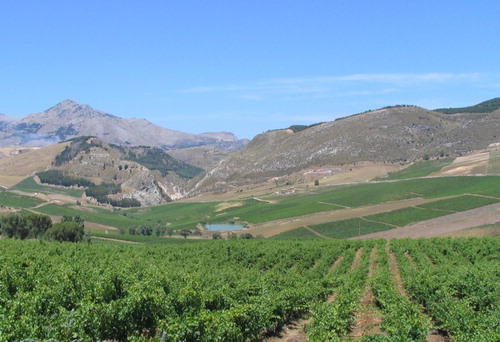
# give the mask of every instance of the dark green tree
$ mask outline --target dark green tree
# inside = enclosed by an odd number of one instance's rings
[[[33,238],[40,238],[52,225],[52,221],[50,217],[46,215],[34,214],[28,214],[27,218],[29,225],[29,229],[30,231],[29,236]]]
[[[74,221],[70,222],[63,222],[54,224],[53,226],[46,231],[44,236],[48,239],[57,241],[62,242],[78,242],[82,241],[85,235],[83,228],[84,227],[77,222]]]
[[[220,240],[223,239],[222,236],[223,235],[219,232],[217,231],[212,234],[212,239],[216,240]]]
[[[184,229],[180,231],[180,235],[184,237],[186,239],[189,234],[190,236],[191,232],[191,231],[187,229]]]
[[[10,214],[2,217],[0,224],[0,230],[1,234],[9,238],[13,238],[24,239],[29,236],[29,228],[28,221],[24,215],[18,214]]]

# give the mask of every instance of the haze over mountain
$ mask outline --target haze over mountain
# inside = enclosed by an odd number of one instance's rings
[[[209,146],[228,151],[236,151],[246,144],[248,140],[239,140],[231,133],[224,132],[216,133],[193,134],[172,130],[157,126],[146,120],[133,118],[129,119],[121,118],[95,109],[88,105],[83,105],[71,100],[66,100],[43,112],[30,115],[20,119],[9,117],[4,115],[0,115],[0,146],[26,145],[31,146],[43,146],[48,145],[79,136],[95,136],[109,143],[132,146],[147,146],[158,147],[166,150],[187,148],[198,146]]]

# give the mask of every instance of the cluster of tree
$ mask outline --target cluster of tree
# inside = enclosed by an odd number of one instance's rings
[[[62,126],[57,129],[55,133],[59,138],[61,140],[65,140],[67,136],[71,136],[72,135],[74,136],[78,134],[78,130],[71,124],[67,126]]]
[[[15,128],[17,130],[21,130],[25,133],[29,133],[34,134],[32,133],[37,133],[42,126],[42,124],[40,123],[24,123],[24,122],[16,125]]]
[[[53,224],[51,219],[48,215],[32,214],[24,215],[15,213],[1,217],[0,222],[0,234],[5,237],[18,239],[43,238],[50,240],[61,241],[78,242],[83,240],[85,236],[84,229],[84,220],[79,216],[63,216],[61,222]]]
[[[64,150],[55,158],[54,165],[56,166],[60,166],[68,162],[74,158],[78,153],[83,152],[89,152],[91,147],[102,147],[102,143],[97,140],[87,136],[83,136],[69,140],[71,141],[70,145],[66,146]]]
[[[468,113],[490,113],[496,110],[500,109],[500,98],[495,98],[490,100],[482,102],[476,105],[467,107],[455,108],[445,108],[435,109],[435,111],[447,114]]]
[[[66,175],[60,170],[49,170],[42,172],[38,172],[37,175],[42,183],[55,185],[68,186],[75,186],[86,187],[95,186],[95,184],[88,180],[83,178],[79,178]]]
[[[97,185],[87,179],[68,176],[59,170],[50,170],[37,173],[37,174],[41,182],[47,184],[66,186],[73,186],[88,187],[85,191],[87,196],[96,198],[99,203],[105,203],[117,207],[122,207],[126,208],[131,207],[138,207],[142,205],[137,199],[127,198],[117,200],[108,198],[108,194],[115,194],[121,191],[121,184],[104,183]]]
[[[108,203],[109,200],[107,195],[119,193],[121,191],[121,187],[119,184],[107,183],[103,183],[99,185],[94,185],[85,190],[86,195],[90,197],[94,197],[98,202],[103,203]]]
[[[137,200],[132,198],[125,198],[118,200],[112,199],[107,196],[111,194],[116,194],[121,192],[121,184],[103,183],[99,185],[93,185],[89,187],[85,191],[87,196],[95,198],[99,203],[103,203],[118,207],[140,207],[141,203]]]
[[[184,178],[191,179],[200,174],[203,170],[199,168],[175,159],[160,148],[155,148],[142,146],[135,148],[129,150],[125,157],[128,160],[134,161],[146,167],[151,170],[159,170],[164,177],[170,172],[173,172]]]
[[[322,124],[325,122],[320,122],[309,125],[293,125],[288,128],[293,131],[295,133],[305,130],[309,128],[311,128]]]
[[[137,200],[132,198],[125,198],[118,200],[110,199],[108,198],[106,203],[116,207],[128,208],[133,207],[140,207],[141,205],[140,201]]]
[[[61,222],[53,225],[46,231],[45,235],[46,239],[64,242],[62,241],[77,242],[83,241],[85,236],[84,227],[84,220],[79,216],[63,216]]]
[[[147,225],[136,227],[131,227],[127,230],[122,228],[120,230],[120,234],[124,234],[128,232],[129,235],[134,235],[153,236],[151,235],[159,236],[163,236],[167,234],[168,236],[172,236],[173,234],[173,230],[171,229],[167,229],[166,227],[159,225],[155,227]]]
[[[1,217],[0,222],[0,234],[6,237],[20,239],[39,238],[53,225],[50,216],[34,214],[23,215],[15,213]]]
[[[244,233],[239,235],[239,239],[252,239],[254,238],[252,234],[248,233]],[[221,232],[217,231],[212,234],[212,239],[217,240],[223,239]],[[238,239],[238,235],[236,233],[232,232],[228,234],[228,238],[229,240],[233,240]],[[261,236],[257,236],[258,238]]]

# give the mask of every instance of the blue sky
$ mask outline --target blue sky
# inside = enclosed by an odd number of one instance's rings
[[[145,118],[158,125],[187,132],[230,131],[240,137],[251,138],[258,133],[295,124],[309,124],[395,104],[411,104],[430,108],[471,105],[500,95],[500,0],[412,1],[365,1],[349,0],[309,1],[237,0],[228,1],[76,0],[45,1],[0,0],[0,113],[17,117],[44,110],[68,98],[118,116]]]

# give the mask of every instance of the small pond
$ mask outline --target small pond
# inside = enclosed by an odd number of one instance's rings
[[[237,230],[241,230],[245,227],[243,225],[235,224],[206,224],[205,227],[207,230],[214,231],[228,231]]]

